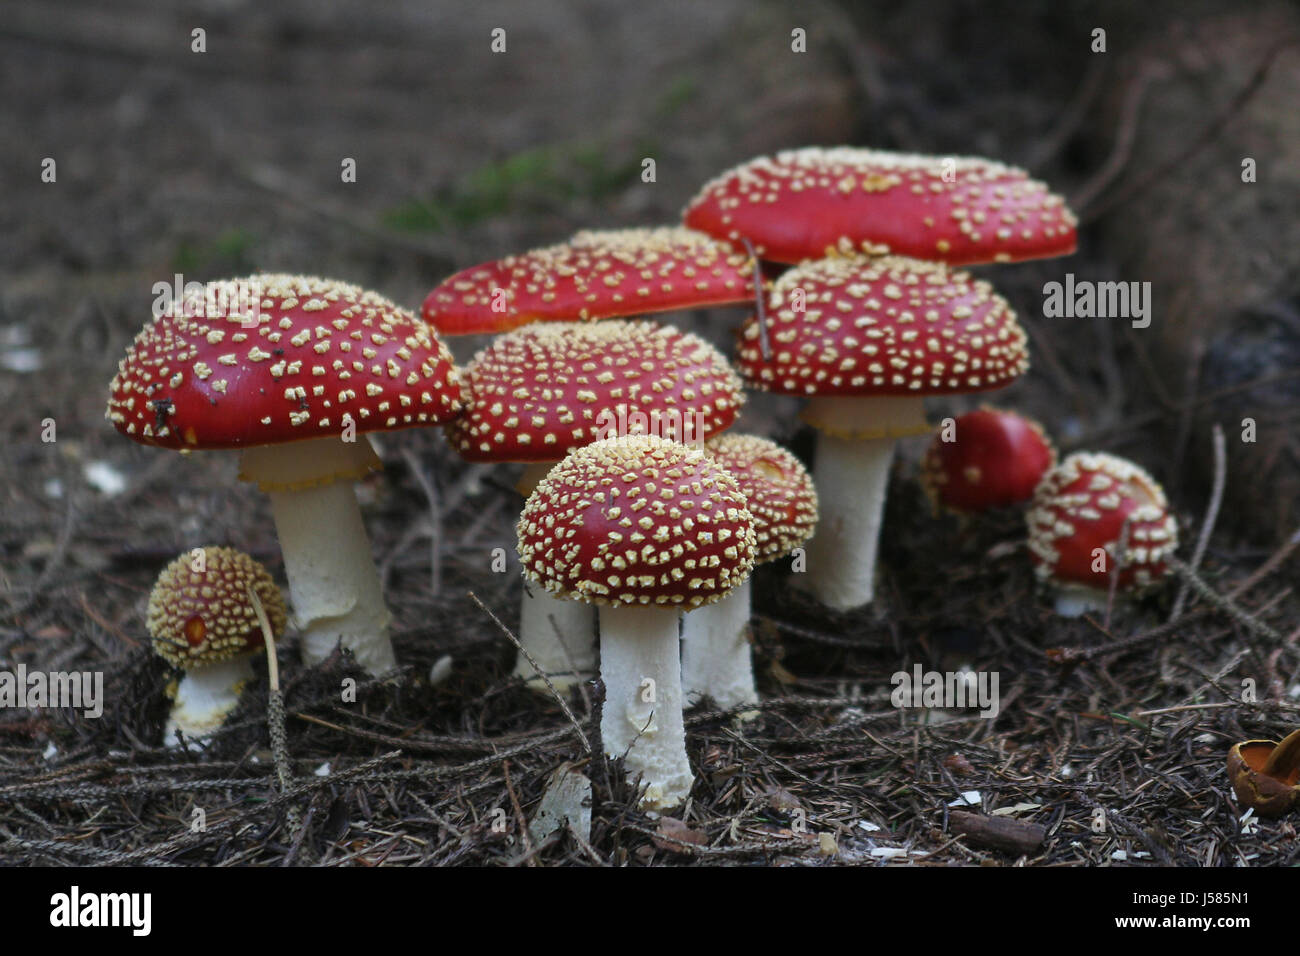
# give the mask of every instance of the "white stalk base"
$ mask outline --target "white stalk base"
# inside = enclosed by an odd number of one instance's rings
[[[602,606],[599,611],[601,675],[606,689],[600,728],[606,755],[623,758],[628,780],[640,778],[644,791],[639,804],[642,809],[658,810],[674,808],[688,797],[694,780],[685,748],[678,631],[680,611],[669,607],[629,607],[611,608]]]
[[[228,716],[237,707],[244,685],[255,676],[252,665],[253,656],[246,654],[207,666],[188,669],[176,687],[173,706],[165,728],[164,745],[170,748],[180,747],[175,731],[180,730],[188,738],[202,738],[218,730]]]
[[[597,669],[595,608],[585,602],[555,598],[540,585],[525,581],[521,603],[520,642],[558,691],[565,693],[576,684],[594,677]],[[550,694],[548,689],[526,657],[518,653],[513,674],[525,680],[527,688],[543,694]]]
[[[1077,618],[1088,612],[1104,612],[1108,604],[1108,592],[1084,585],[1071,584],[1057,587],[1054,593],[1054,608],[1057,614],[1064,617]]]
[[[844,611],[870,603],[874,595],[874,581],[879,535],[894,446],[893,438],[863,440],[839,438],[822,432],[817,438],[814,468],[814,482],[818,493],[820,513],[817,529],[807,546],[807,585],[820,602],[833,609]]]
[[[708,696],[719,708],[728,709],[758,702],[751,660],[751,647],[748,639],[751,608],[750,578],[720,601],[691,611],[684,616],[682,631],[682,688],[687,707],[693,705]],[[758,716],[755,710],[738,715],[743,721]]]
[[[296,491],[270,492],[272,508],[289,583],[295,621],[300,633],[302,661],[310,666],[325,660],[340,642],[353,653],[359,665],[373,675],[392,669],[396,662],[387,629],[391,618],[382,598],[380,581],[351,480],[339,480],[327,485]]]

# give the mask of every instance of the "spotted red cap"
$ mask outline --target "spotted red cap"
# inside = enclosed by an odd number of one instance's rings
[[[805,543],[817,528],[818,498],[811,478],[800,461],[788,451],[769,439],[753,435],[728,433],[709,440],[704,447],[737,481],[755,521],[756,545],[756,564],[779,559]]]
[[[1056,463],[1056,452],[1040,424],[1012,411],[984,407],[957,417],[953,423],[952,441],[945,441],[943,428],[936,434],[921,462],[922,483],[933,504],[960,513],[970,514],[1014,505],[1029,500],[1045,472]]]
[[[498,337],[465,368],[467,407],[465,415],[447,427],[448,439],[463,457],[472,461],[546,462],[560,460],[569,449],[615,435],[641,431],[698,442],[732,425],[744,400],[743,386],[723,355],[697,336],[649,321],[612,320],[599,323],[536,323]]]
[[[1001,262],[1066,255],[1076,250],[1076,220],[1061,198],[1017,168],[980,158],[923,156],[860,148],[803,148],[749,161],[715,178],[689,203],[684,213],[685,224],[740,246],[748,238],[761,258],[789,264],[833,254],[894,254],[958,264]]]
[[[1111,562],[1118,558],[1124,522],[1129,521],[1128,541],[1118,587],[1144,589],[1168,573],[1163,559],[1177,548],[1177,526],[1162,489],[1148,473],[1130,461],[1104,453],[1074,453],[1043,477],[1027,515],[1030,554],[1039,578],[1059,583],[1078,583],[1103,591],[1109,587]],[[1103,547],[1108,555],[1105,570],[1094,570],[1094,550]]]
[[[136,336],[112,383],[106,416],[119,431],[139,442],[173,448],[224,448],[263,445],[340,435],[351,421],[358,433],[441,423],[455,416],[460,408],[460,385],[450,352],[418,318],[371,291],[333,280],[293,275],[257,275],[245,279],[216,281],[171,306]]]
[[[752,299],[751,261],[748,256],[705,234],[680,227],[579,232],[568,242],[472,267],[449,277],[427,295],[423,305],[423,317],[443,334],[500,333],[537,320],[589,320],[742,302]]]
[[[899,257],[816,260],[788,270],[776,281],[768,297],[767,318],[772,357],[763,359],[757,315],[750,318],[742,329],[738,363],[746,382],[766,391],[800,396],[915,396],[982,391],[1004,387],[1028,370],[1027,338],[1007,303],[987,283],[940,264]]]
[[[554,594],[605,606],[666,605],[689,609],[718,601],[748,577],[755,559],[755,523],[736,480],[704,451],[654,436],[635,435],[603,440],[573,451],[541,481],[527,501],[518,524],[518,551],[525,576]]]
[[[179,556],[162,571],[149,598],[146,624],[156,652],[175,667],[205,666],[259,649],[264,646],[264,637],[248,590],[257,594],[275,638],[284,632],[287,616],[282,594],[265,567],[245,553],[231,548],[210,546]]]

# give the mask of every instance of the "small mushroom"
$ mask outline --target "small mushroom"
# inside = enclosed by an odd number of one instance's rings
[[[1039,580],[1055,589],[1055,611],[1064,616],[1078,616],[1089,610],[1105,610],[1115,561],[1120,561],[1116,590],[1136,595],[1154,586],[1169,573],[1164,559],[1176,550],[1178,541],[1177,524],[1160,485],[1137,464],[1107,453],[1074,453],[1046,473],[1036,491],[1026,517],[1029,551]]]
[[[179,556],[162,571],[149,598],[146,622],[155,652],[173,666],[185,672],[174,691],[174,702],[163,737],[168,746],[177,746],[177,730],[194,739],[216,731],[238,704],[244,684],[253,677],[252,659],[266,644],[250,593],[255,593],[265,612],[274,640],[283,634],[287,612],[280,592],[267,569],[248,555],[232,548],[210,546]]]
[[[743,386],[723,355],[699,337],[651,321],[610,320],[598,323],[538,322],[499,336],[465,367],[466,412],[446,427],[448,440],[464,459],[475,462],[522,462],[528,465],[517,489],[527,498],[544,475],[572,449],[623,433],[649,433],[697,444],[731,426],[744,402]],[[557,598],[526,582],[521,607],[520,642],[559,690],[594,675],[596,630],[591,607]],[[520,654],[514,671],[532,690],[545,691],[526,657]]]
[[[752,435],[726,434],[708,441],[706,451],[737,480],[754,520],[756,539],[755,563],[781,560],[813,535],[817,520],[817,495],[806,469],[792,454],[770,440]],[[723,710],[758,701],[751,660],[749,630],[751,611],[751,581],[747,579],[722,600],[685,615],[682,630],[682,678],[684,698],[689,706],[708,696]]]
[[[649,229],[582,231],[563,243],[471,267],[448,277],[426,296],[422,316],[443,335],[504,332],[535,321],[584,321],[751,301],[750,257],[707,235],[680,226]]]
[[[242,449],[240,477],[269,494],[299,628],[304,661],[311,665],[327,658],[341,642],[371,674],[389,670],[395,662],[388,631],[389,615],[354,490],[354,482],[381,465],[365,433],[442,423],[460,412],[460,386],[450,353],[417,318],[376,294],[346,283],[306,276],[260,275],[213,283],[173,304],[137,335],[112,382],[106,416],[121,433],[137,442],[184,451]]]
[[[634,435],[606,439],[573,451],[550,471],[529,497],[518,525],[518,551],[526,577],[553,594],[600,606],[600,674],[606,689],[600,727],[607,755],[622,758],[629,778],[640,777],[644,790],[639,804],[646,809],[668,809],[687,798],[694,780],[685,748],[678,631],[680,614],[721,600],[748,577],[755,557],[754,521],[736,480],[704,451],[653,436]]]
[[[810,147],[753,159],[715,178],[685,207],[684,224],[729,242],[738,250],[749,240],[760,259],[791,264],[832,255],[891,254],[958,265],[1055,257],[1074,252],[1076,244],[1076,220],[1061,198],[1020,169],[982,158],[928,156],[849,147]]]
[[[1300,797],[1300,728],[1279,742],[1266,740],[1251,740],[1236,744],[1230,749],[1227,759],[1227,772],[1238,799],[1244,806],[1252,809],[1260,816],[1273,817],[1282,815],[1295,807]]]
[[[1056,452],[1040,424],[1013,411],[994,409],[987,406],[954,418],[952,441],[947,441],[937,432],[921,462],[922,483],[936,511],[942,508],[963,515],[971,515],[997,508],[1009,507],[1029,500],[1046,471],[1056,464]]]
[[[771,355],[762,353],[760,320],[752,316],[742,329],[738,361],[744,378],[753,387],[780,394],[809,398],[802,418],[819,431],[813,472],[821,507],[818,529],[808,546],[808,581],[815,595],[828,606],[843,611],[871,602],[881,518],[895,442],[899,437],[927,433],[924,397],[985,391],[1006,387],[1028,368],[1027,338],[1009,306],[988,284],[941,264],[898,257],[826,259],[808,262],[787,271],[772,285],[767,308]]]

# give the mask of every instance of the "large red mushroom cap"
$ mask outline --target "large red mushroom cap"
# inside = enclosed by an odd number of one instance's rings
[[[752,299],[751,258],[702,233],[679,227],[579,232],[568,242],[478,265],[450,276],[428,294],[422,308],[423,318],[444,334],[500,333],[539,320],[590,320],[743,302]]]
[[[142,443],[172,448],[211,449],[256,446],[341,435],[350,422],[358,433],[446,422],[460,411],[460,385],[450,352],[418,318],[371,291],[333,280],[293,275],[259,275],[208,283],[202,294],[191,294],[174,303],[136,336],[112,383],[106,416],[124,435]]]
[[[469,461],[547,462],[560,460],[572,448],[619,434],[641,431],[698,443],[732,425],[745,398],[741,383],[723,355],[698,336],[652,322],[612,320],[600,323],[536,323],[498,337],[466,366],[467,410],[447,428],[448,441]]]
[[[1027,338],[1007,303],[986,283],[944,265],[900,257],[819,259],[790,269],[777,280],[769,294],[766,319],[771,347],[770,359],[763,356],[758,316],[752,316],[742,328],[738,362],[743,376],[752,386],[775,393],[812,397],[922,396],[992,390],[1011,383],[1028,369]],[[886,437],[869,435],[869,428],[857,432],[858,437]]]
[[[1030,554],[1038,578],[1060,585],[1079,584],[1103,592],[1108,588],[1114,561],[1121,559],[1120,546],[1126,521],[1130,525],[1117,587],[1126,590],[1144,590],[1168,573],[1164,559],[1177,548],[1177,525],[1161,487],[1146,471],[1130,461],[1104,453],[1074,453],[1043,476],[1027,515]],[[1093,552],[1099,548],[1106,550],[1106,560],[1100,563]]]
[[[1015,412],[984,407],[957,417],[953,424],[953,440],[947,441],[937,432],[921,462],[922,483],[933,504],[966,515],[1014,505],[1029,500],[1045,472],[1056,463],[1056,452],[1040,424]]]
[[[771,440],[755,435],[728,433],[709,440],[704,448],[737,480],[755,521],[757,563],[777,560],[804,544],[812,535],[816,527],[818,512],[818,499],[812,480],[804,466],[794,455]]]
[[[690,609],[718,601],[748,577],[755,559],[754,520],[735,478],[704,451],[653,436],[637,435],[606,439],[573,451],[542,480],[529,498],[518,524],[518,550],[525,576],[554,594],[610,607],[658,605]]]
[[[1076,219],[1059,196],[1018,168],[979,158],[923,156],[860,148],[803,148],[749,161],[712,180],[688,205],[683,215],[686,225],[731,242],[738,250],[747,238],[762,259],[793,263],[834,254],[894,254],[958,264],[1014,261],[1070,254],[1076,247]]]

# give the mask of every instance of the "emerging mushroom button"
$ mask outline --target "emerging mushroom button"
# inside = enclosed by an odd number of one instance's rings
[[[1075,251],[1077,221],[1062,199],[1019,169],[985,159],[915,155],[860,148],[804,148],[755,159],[716,177],[688,204],[683,217],[686,225],[730,242],[738,248],[748,238],[762,259],[790,263],[837,254],[893,254],[957,264],[1000,262],[1065,255]]]
[[[933,504],[960,514],[974,514],[996,508],[1008,507],[1030,499],[1045,472],[1055,464],[1056,452],[1040,424],[1015,412],[984,407],[957,417],[951,424],[951,433],[941,428],[932,441],[922,461],[921,472],[923,485]]]
[[[718,601],[747,578],[755,558],[754,520],[736,480],[705,452],[654,436],[622,436],[574,450],[542,480],[528,500],[518,526],[520,557],[526,577],[553,593],[600,606],[601,676],[606,689],[600,729],[607,754],[624,758],[629,777],[640,776],[645,789],[641,805],[653,809],[673,808],[688,796],[693,778],[685,750],[678,641],[678,613]]]
[[[723,355],[699,337],[648,321],[611,320],[600,323],[535,323],[498,337],[465,368],[467,407],[465,415],[446,427],[449,441],[466,460],[530,463],[518,488],[526,496],[550,467],[571,449],[620,434],[647,433],[695,444],[731,426],[745,398],[741,383]],[[534,673],[529,657],[562,689],[595,672],[594,614],[589,607],[555,599],[539,588],[525,586],[521,606],[520,641],[528,654],[519,654],[514,673],[537,691],[547,690]]]
[[[567,242],[472,267],[448,277],[426,296],[422,311],[424,318],[444,335],[503,332],[537,320],[591,320],[747,301],[751,297],[750,258],[706,234],[679,227],[580,232]]]
[[[803,417],[819,431],[814,472],[821,505],[820,523],[808,549],[808,583],[822,602],[838,610],[856,607],[871,601],[879,525],[895,438],[927,432],[924,396],[996,390],[1011,383],[1028,369],[1027,339],[1009,306],[988,284],[940,264],[898,257],[817,260],[792,268],[774,283],[768,299],[767,320],[772,355],[763,357],[758,317],[751,317],[742,329],[739,353],[741,373],[749,384],[767,391],[810,398]]]
[[[363,433],[444,422],[460,412],[460,386],[449,352],[418,319],[376,294],[345,283],[303,276],[262,275],[213,283],[173,304],[138,335],[113,379],[106,417],[125,435],[143,443],[178,449],[243,449],[241,477],[253,481],[270,494],[307,662],[323,660],[341,640],[372,673],[385,670],[395,663],[387,634],[388,617],[352,484],[379,462]]]
[[[245,553],[226,547],[206,547],[178,556],[159,576],[149,599],[146,622],[155,652],[173,666],[186,672],[176,689],[164,740],[170,746],[175,746],[177,729],[193,738],[214,732],[236,706],[244,683],[252,677],[251,656],[264,646],[264,638],[250,593],[256,594],[265,612],[273,637],[279,637],[285,629],[286,609],[278,587],[265,568]]]
[[[810,477],[798,459],[772,441],[755,435],[727,434],[709,440],[705,450],[737,480],[755,522],[756,562],[777,561],[805,543],[817,525],[818,499]],[[748,579],[723,600],[689,614],[684,620],[682,636],[683,692],[688,705],[708,697],[725,710],[757,701],[748,637],[751,608],[751,585]]]
[[[1118,590],[1137,592],[1150,588],[1169,572],[1164,559],[1178,548],[1177,526],[1162,489],[1148,473],[1132,462],[1104,453],[1075,453],[1044,476],[1026,516],[1030,553],[1038,578],[1055,588],[1057,612],[1068,617],[1105,608],[1112,573],[1118,561]]]

